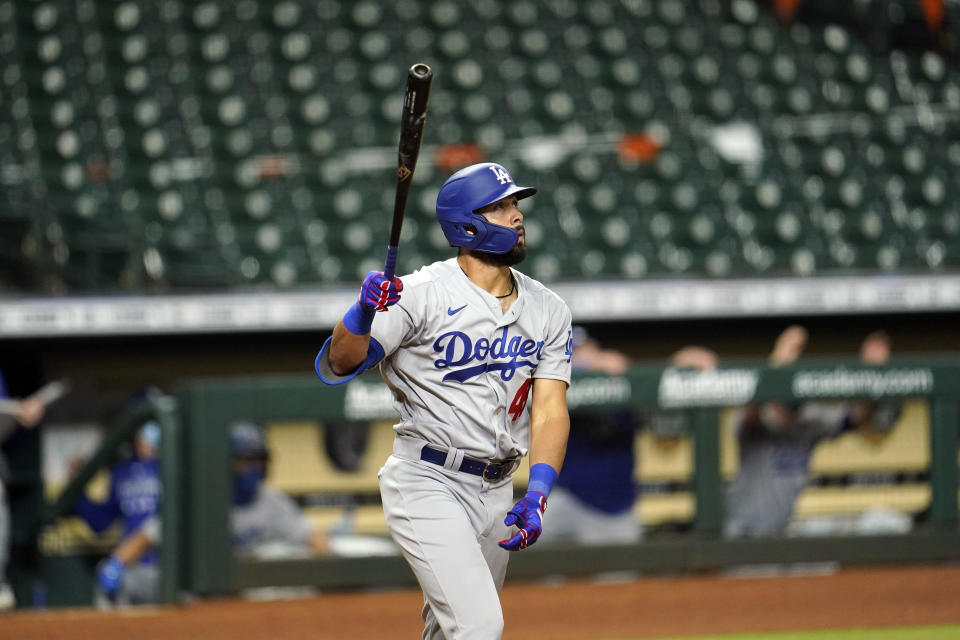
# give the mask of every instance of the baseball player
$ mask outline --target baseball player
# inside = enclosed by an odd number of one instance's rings
[[[893,427],[900,414],[900,402],[809,402],[791,406],[775,403],[748,406],[737,415],[736,424],[739,449],[739,470],[727,489],[724,534],[729,537],[770,535],[783,532],[790,522],[796,500],[808,483],[810,458],[816,445],[822,441],[856,428],[866,435],[886,433]],[[807,342],[807,330],[795,324],[781,333],[769,358],[772,367],[793,363],[801,354]],[[874,332],[866,337],[861,346],[861,361],[867,364],[883,364],[889,358],[890,339],[884,332]]]
[[[7,461],[0,450],[0,611],[13,608],[16,603],[13,591],[6,579],[6,569],[9,558],[10,542],[10,515],[6,485],[9,480],[10,472]],[[35,427],[43,418],[45,411],[44,404],[34,396],[13,401],[11,414],[0,413],[0,445],[17,431],[18,425],[29,429]],[[5,381],[0,371],[0,399],[8,399],[8,393]]]
[[[637,424],[635,413],[630,409],[606,410],[575,409],[570,412],[571,426],[563,471],[559,475],[551,499],[551,510],[544,518],[545,530],[540,543],[569,540],[584,544],[597,544],[638,542],[642,537],[642,526],[632,512],[638,491],[633,479],[635,468],[634,441]],[[602,348],[596,339],[588,335],[584,327],[574,326],[573,331],[573,351],[571,363],[574,371],[602,372],[611,376],[620,376],[627,372],[630,362],[626,355],[613,349]]]
[[[136,456],[112,466],[108,500],[103,503],[94,502],[83,496],[77,501],[76,510],[92,529],[98,532],[104,531],[119,517],[123,522],[122,542],[98,567],[96,597],[97,603],[103,606],[145,604],[156,602],[158,597],[159,571],[157,564],[157,546],[160,530],[159,521],[160,484],[158,455],[161,434],[160,425],[150,420],[139,429],[134,443]]]
[[[569,425],[566,398],[571,368],[571,315],[567,305],[544,285],[512,268],[526,257],[523,216],[517,204],[537,191],[517,185],[504,166],[485,162],[459,170],[445,181],[437,196],[436,215],[449,244],[459,248],[457,257],[428,265],[411,274],[388,281],[381,272],[369,272],[361,287],[359,299],[346,313],[316,358],[316,372],[327,384],[339,384],[378,364],[400,415],[393,452],[380,472],[381,497],[389,530],[417,577],[424,594],[424,639],[501,638],[503,618],[499,597],[510,553],[535,543],[542,530],[542,515],[564,457]],[[511,475],[528,452],[530,457],[530,479],[525,495],[514,504]]]
[[[248,422],[238,422],[231,427],[230,440],[234,494],[234,505],[231,511],[231,528],[234,550],[240,554],[259,555],[269,550],[288,552],[307,550],[322,554],[329,552],[327,537],[306,518],[291,498],[263,484],[269,456],[262,430],[258,425]]]
[[[637,462],[634,449],[636,433],[640,427],[651,430],[655,443],[671,447],[686,428],[687,416],[683,410],[656,410],[640,414],[629,409],[576,409],[571,412],[571,427],[564,466],[552,494],[551,509],[545,516],[545,529],[541,543],[569,540],[588,545],[637,543],[644,537],[643,525],[634,514],[634,506],[638,496],[638,488],[634,480]],[[573,328],[573,350],[572,365],[574,370],[600,372],[613,376],[623,376],[629,369],[630,358],[616,349],[605,348],[582,327]],[[669,366],[681,368],[712,369],[717,366],[717,355],[709,349],[696,345],[687,345],[669,357]]]

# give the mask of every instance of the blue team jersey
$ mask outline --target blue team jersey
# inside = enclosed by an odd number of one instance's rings
[[[95,531],[102,531],[108,527],[118,518],[122,518],[124,538],[137,530],[152,516],[159,512],[160,494],[159,459],[144,461],[133,459],[118,463],[111,469],[111,482],[108,500],[104,503],[95,503],[84,497],[78,501],[77,511]],[[156,551],[150,551],[143,557],[142,562],[154,562],[156,558]]]
[[[632,508],[637,496],[637,488],[633,478],[635,462],[633,445],[635,430],[634,416],[628,412],[593,413],[574,411],[571,415],[571,427],[564,462],[556,483],[572,493],[583,502],[599,510],[609,513],[619,513]]]

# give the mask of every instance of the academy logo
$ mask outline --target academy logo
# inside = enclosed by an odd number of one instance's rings
[[[433,344],[434,351],[443,355],[433,363],[436,369],[444,369],[458,367],[465,367],[446,374],[443,378],[444,382],[450,380],[462,383],[469,379],[489,371],[498,371],[502,379],[507,381],[512,379],[517,369],[521,367],[536,368],[540,361],[544,342],[525,339],[521,336],[508,336],[508,327],[504,327],[501,333],[491,341],[486,338],[473,339],[465,333],[458,331],[452,331],[442,334]],[[471,366],[465,366],[473,362],[481,363]]]
[[[567,394],[567,404],[570,409],[587,406],[599,406],[620,405],[628,403],[632,396],[632,390],[630,382],[627,378],[620,376],[609,377],[605,376],[591,376],[576,380],[576,384],[572,385]]]
[[[750,369],[729,369],[713,371],[697,371],[666,369],[661,376],[658,391],[658,402],[661,407],[667,408],[720,405],[733,405],[746,403],[754,396],[759,379],[758,371]]]
[[[799,398],[822,397],[867,397],[876,398],[885,396],[910,395],[923,395],[931,393],[934,387],[934,374],[930,368],[897,368],[881,371],[867,369],[855,370],[838,367],[833,369],[804,371],[795,374],[791,386],[792,393]]]

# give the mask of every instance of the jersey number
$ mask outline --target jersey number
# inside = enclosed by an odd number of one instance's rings
[[[518,390],[509,408],[509,413],[512,417],[512,421],[516,421],[525,409],[528,399],[528,392],[531,386],[532,378],[527,378]]]

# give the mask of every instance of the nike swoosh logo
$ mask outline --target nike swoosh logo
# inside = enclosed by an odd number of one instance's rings
[[[467,304],[455,309],[448,308],[447,312],[449,316],[453,316],[454,315],[465,308],[465,307],[469,305],[465,305]]]

